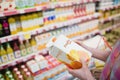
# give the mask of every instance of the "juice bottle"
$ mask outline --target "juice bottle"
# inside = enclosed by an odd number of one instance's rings
[[[30,72],[26,72],[26,79],[24,80],[33,80],[33,78]]]
[[[9,18],[8,19],[9,25],[11,34],[14,35],[12,34],[17,34],[17,30],[15,18],[11,17]]]
[[[19,16],[15,16],[16,23],[17,31],[20,32],[22,31],[21,25],[20,18]]]
[[[34,29],[33,18],[34,17],[30,14],[27,14],[27,23],[28,29],[29,31]]]
[[[8,61],[8,57],[6,52],[2,45],[1,46],[0,50],[1,52],[1,58],[3,63],[7,62]]]
[[[26,32],[27,30],[28,23],[27,22],[27,17],[25,15],[21,15],[23,16],[20,16],[21,26],[22,27],[22,31]]]
[[[3,18],[1,21],[1,22],[5,36],[10,35],[9,23],[8,22],[6,18]]]
[[[32,47],[33,52],[37,52],[37,45],[34,37],[33,36],[30,42]]]
[[[16,59],[17,58],[21,57],[21,55],[20,48],[18,46],[16,42],[14,42],[13,46],[14,44],[13,48]]]
[[[32,14],[34,27],[33,29],[35,29],[39,28],[39,18],[37,13],[34,13]]]
[[[0,37],[1,37],[5,36],[3,34],[3,30],[1,22],[0,25]]]
[[[32,49],[30,44],[28,40],[26,40],[25,44],[27,51],[28,54],[32,53]]]
[[[23,41],[20,41],[20,45],[21,55],[24,56],[28,53],[27,52],[24,44]]]
[[[14,55],[13,50],[10,45],[11,44],[7,43],[7,49],[6,50],[8,55],[8,59],[11,60],[15,59]]]
[[[35,1],[33,0],[24,0],[26,5],[26,7],[33,7],[35,3]]]
[[[19,8],[17,9],[21,8],[25,8],[26,4],[25,6],[24,0],[15,0],[16,6],[16,8]]]

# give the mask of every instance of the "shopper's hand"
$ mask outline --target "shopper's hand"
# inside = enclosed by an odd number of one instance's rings
[[[81,60],[82,64],[82,68],[78,69],[72,69],[68,68],[69,74],[70,72],[73,76],[78,78],[82,80],[94,80],[94,79],[91,74],[91,73],[86,64],[83,60]]]

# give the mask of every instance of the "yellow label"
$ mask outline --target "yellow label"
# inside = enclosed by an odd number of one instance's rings
[[[30,33],[26,33],[25,35],[24,33],[24,38],[26,39],[30,39],[31,37]]]

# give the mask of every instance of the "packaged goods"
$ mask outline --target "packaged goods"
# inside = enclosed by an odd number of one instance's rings
[[[67,65],[69,67],[73,69],[77,69],[82,67],[82,62],[81,64],[80,59],[82,59],[86,61],[86,63],[88,63],[90,59],[92,54],[88,51],[71,40],[66,37],[62,35],[58,36],[60,37],[54,37],[50,40],[46,46],[49,48],[49,53],[60,61]]]

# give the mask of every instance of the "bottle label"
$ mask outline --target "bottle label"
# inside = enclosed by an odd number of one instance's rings
[[[15,54],[12,53],[8,54],[9,61],[10,60],[11,60],[15,59],[14,55]]]
[[[29,47],[27,49],[28,54],[32,53],[32,49],[33,48]]]
[[[2,64],[2,61],[0,56],[0,64]]]
[[[1,56],[1,58],[3,63],[8,61],[8,59],[7,55],[5,55]]]
[[[32,46],[33,52],[37,52],[37,46]]]
[[[16,50],[18,51],[15,51],[15,57],[17,58],[21,57],[21,55],[20,50]]]
[[[10,30],[12,34],[15,34],[17,31],[16,24],[15,23],[11,23],[10,26]]]
[[[22,49],[21,52],[22,56],[25,56],[27,52],[26,53],[26,49]]]

